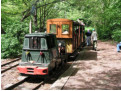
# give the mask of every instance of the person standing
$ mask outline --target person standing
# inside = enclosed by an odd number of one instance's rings
[[[121,48],[121,42],[117,44],[117,52],[120,52]]]
[[[91,35],[91,41],[93,42],[93,51],[95,49],[96,50],[94,47],[97,47],[97,33],[94,28],[93,31]],[[95,45],[95,43],[96,43],[96,44]]]
[[[86,33],[87,38],[86,39],[87,46],[89,46],[91,43],[91,33],[89,29]]]

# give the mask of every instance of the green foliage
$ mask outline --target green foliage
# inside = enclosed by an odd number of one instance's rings
[[[92,27],[85,27],[85,31],[89,30],[92,31],[92,29],[95,29]]]
[[[78,18],[82,18],[86,21],[85,23],[87,27],[96,27],[95,28],[98,34],[99,39],[112,39],[113,34],[115,36],[116,36],[116,33],[112,32],[119,29],[121,29],[121,11],[120,7],[121,9],[121,4],[120,0],[79,0],[81,1],[77,0],[69,0],[71,1],[63,2],[62,4],[58,4],[60,5],[59,8],[61,11],[60,10],[59,16],[74,20],[77,20]],[[87,30],[89,28],[86,28],[86,29]],[[117,41],[119,40],[116,40],[116,37],[115,40]]]
[[[86,25],[86,30],[89,29],[95,28],[98,34],[99,39],[112,39],[116,41],[121,41],[121,1],[119,0],[66,0],[62,2],[54,3],[53,3],[50,2],[57,1],[62,1],[60,0],[38,0],[38,3],[37,0],[2,0],[1,3],[1,25],[4,30],[7,33],[3,35],[1,35],[1,54],[2,58],[13,57],[15,57],[21,54],[22,47],[23,43],[24,36],[29,30],[29,22],[31,17],[33,23],[34,18],[31,14],[23,21],[21,21],[23,17],[23,15],[28,15],[26,14],[32,10],[33,3],[34,4],[37,2],[38,11],[37,14],[37,26],[34,26],[36,25],[32,23],[32,30],[33,32],[38,29],[42,27],[46,28],[46,23],[47,19],[56,18],[65,18],[73,20],[82,19],[84,19],[84,21]],[[44,6],[42,5],[47,4],[48,4],[49,5]],[[45,9],[45,14],[43,13],[44,11]],[[24,11],[28,11],[26,12],[24,14]],[[42,6],[42,7],[38,7],[40,6]],[[51,4],[50,4],[47,3],[51,3]],[[41,14],[40,12],[41,10]]]
[[[27,27],[28,25],[29,24],[24,22],[24,23],[17,22],[15,23],[16,22],[12,23],[12,24],[7,26],[6,24],[6,33],[8,34],[2,34],[1,37],[1,57],[3,58],[12,57],[16,57],[21,54],[22,50],[22,47],[24,36],[27,32],[28,34],[28,27]]]
[[[19,56],[21,54],[23,41],[24,37],[25,34],[28,33],[28,25],[29,25],[27,20],[23,22],[20,21],[22,17],[21,14],[22,10],[23,12],[22,8],[24,8],[24,6],[21,1],[21,0],[14,1],[6,0],[2,1],[4,0],[2,0],[1,3],[2,3],[1,8],[1,25],[4,30],[6,33],[7,34],[2,34],[1,37],[1,56],[2,58],[15,57]]]
[[[1,52],[2,50],[1,57],[4,58],[11,57],[15,57],[19,55],[20,55],[21,50],[20,52],[20,50],[21,46],[18,40],[16,40],[18,39],[14,37],[8,38],[8,36],[4,35],[2,35],[1,38],[2,41],[1,42],[2,46],[1,44],[1,50],[2,48]]]
[[[112,37],[115,41],[120,42],[121,42],[121,30],[116,30],[115,32],[114,30]]]

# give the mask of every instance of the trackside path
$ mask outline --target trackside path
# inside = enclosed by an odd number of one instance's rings
[[[65,90],[95,90],[96,89],[100,90],[104,89],[115,90],[120,89],[121,91],[121,52],[119,53],[116,52],[116,45],[112,45],[112,44],[108,42],[104,42],[98,41],[98,47],[97,51],[90,50],[93,48],[91,47],[85,47],[84,52],[80,52],[79,57],[77,59],[77,67],[76,69],[69,78],[62,89]]]

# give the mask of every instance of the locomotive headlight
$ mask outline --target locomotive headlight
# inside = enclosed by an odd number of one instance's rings
[[[40,55],[43,55],[42,51],[41,53],[40,51]]]
[[[47,70],[43,70],[43,73],[47,73]]]
[[[28,61],[33,64],[34,63],[36,62],[34,61]]]
[[[27,55],[31,52],[28,51],[26,51],[26,55]]]

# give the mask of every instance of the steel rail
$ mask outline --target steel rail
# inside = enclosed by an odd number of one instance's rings
[[[43,83],[44,85],[44,81],[43,81],[39,83],[40,84],[31,90],[36,90],[40,88]]]
[[[18,58],[14,60],[7,63],[1,65],[1,67],[2,67],[9,64],[17,61],[21,59],[22,58]]]
[[[11,90],[23,83],[31,77],[27,77],[22,80],[4,89],[5,90]]]
[[[10,67],[6,69],[1,71],[1,73],[3,73],[10,69],[11,69],[19,65],[20,64],[16,64],[16,65]]]

